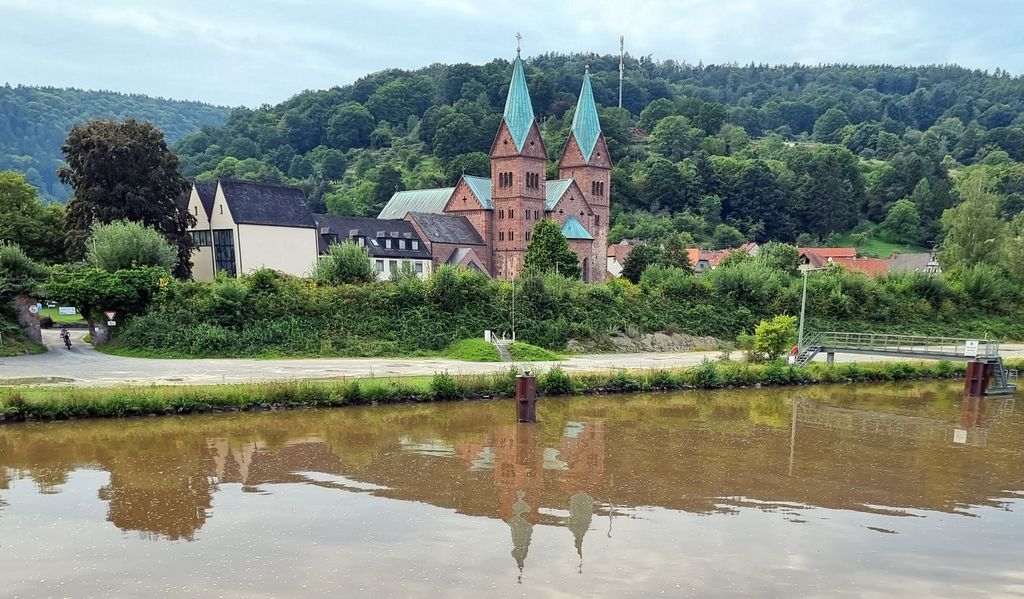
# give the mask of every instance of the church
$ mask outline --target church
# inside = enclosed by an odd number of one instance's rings
[[[477,269],[495,278],[511,281],[521,273],[532,230],[538,220],[548,218],[557,222],[579,260],[584,282],[599,282],[606,278],[606,258],[609,222],[611,161],[601,129],[588,71],[584,75],[570,134],[558,163],[559,179],[546,180],[548,156],[533,109],[521,57],[517,50],[502,119],[490,151],[491,177],[487,178],[464,175],[454,187],[396,192],[379,214],[378,219],[402,219],[408,221],[431,253],[434,267],[446,264]]]

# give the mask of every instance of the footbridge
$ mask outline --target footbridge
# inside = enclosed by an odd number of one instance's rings
[[[968,372],[965,390],[972,395],[1013,394],[1016,390],[1017,371],[1007,371],[1000,355],[1000,341],[990,339],[976,339],[827,331],[829,332],[812,332],[805,336],[794,361],[798,367],[806,366],[818,354],[825,353],[830,364],[836,353],[899,357],[910,359],[920,359],[962,361],[968,362]]]

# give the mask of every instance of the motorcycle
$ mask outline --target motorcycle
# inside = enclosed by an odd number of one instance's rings
[[[66,331],[61,331],[61,337],[67,349],[70,350],[71,348],[71,343],[70,334]]]

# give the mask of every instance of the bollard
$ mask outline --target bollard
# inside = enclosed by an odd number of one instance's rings
[[[526,422],[531,423],[536,422],[536,378],[528,371],[523,374],[516,377],[515,392],[516,416],[518,422]]]
[[[969,396],[977,397],[981,397],[986,394],[990,378],[994,369],[993,365],[986,362],[978,361],[968,362],[965,382],[964,393]]]

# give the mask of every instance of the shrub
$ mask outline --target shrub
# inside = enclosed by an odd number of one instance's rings
[[[761,377],[764,383],[772,385],[783,385],[788,384],[792,381],[791,376],[792,374],[787,364],[779,360],[773,360],[764,366]]]
[[[461,397],[461,393],[455,378],[446,371],[441,373],[436,373],[432,378],[430,384],[430,398],[436,401],[442,401],[453,400]]]
[[[331,244],[326,255],[322,256],[314,267],[313,278],[322,283],[335,285],[346,284],[358,284],[371,282],[377,280],[377,272],[366,249],[350,241]]]
[[[642,390],[643,386],[640,381],[625,370],[618,370],[610,381],[610,386],[614,389],[621,392],[634,392]]]
[[[542,376],[538,383],[538,390],[545,395],[568,395],[574,392],[573,382],[561,367],[555,366]]]
[[[712,360],[705,358],[700,364],[693,369],[691,374],[694,387],[701,388],[717,388],[722,386],[722,382],[717,364]]]
[[[650,378],[650,386],[655,389],[664,389],[666,390],[677,389],[681,386],[678,378],[672,373],[666,370],[657,370]]]
[[[49,316],[42,316],[40,319],[40,327],[43,329],[51,329],[54,325],[53,319]]]
[[[89,237],[86,243],[86,261],[93,267],[112,272],[119,270],[151,266],[160,268],[169,272],[174,270],[178,263],[178,250],[168,242],[166,238],[154,228],[132,221],[122,220],[106,224],[94,223]]]
[[[797,333],[797,317],[781,315],[767,321],[763,321],[756,326],[753,344],[754,351],[765,356],[771,361],[775,360],[786,353],[793,344]]]

